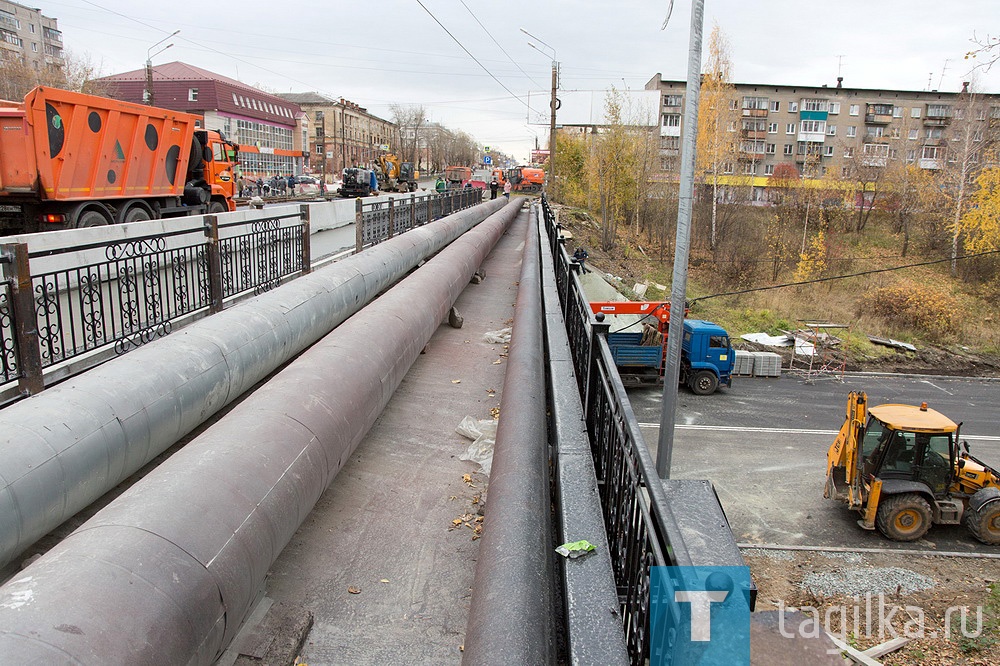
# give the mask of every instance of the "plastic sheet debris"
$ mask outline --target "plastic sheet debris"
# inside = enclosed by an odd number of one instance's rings
[[[591,552],[596,550],[596,546],[585,540],[580,540],[575,542],[569,542],[558,546],[555,550],[558,554],[571,559],[579,558]]]
[[[484,338],[487,342],[497,344],[505,344],[510,342],[512,330],[510,326],[496,331],[487,332],[484,336]]]
[[[462,436],[473,440],[465,452],[458,456],[460,460],[465,460],[479,464],[482,469],[482,473],[488,476],[491,471],[492,460],[495,444],[497,425],[497,420],[477,420],[471,416],[465,416],[455,430]]]
[[[869,336],[867,337],[872,343],[906,351],[915,352],[916,348],[914,345],[892,339],[886,339]]]

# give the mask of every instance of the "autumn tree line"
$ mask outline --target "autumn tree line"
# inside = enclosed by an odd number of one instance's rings
[[[731,80],[732,64],[725,39],[717,27],[711,33],[701,84],[698,123],[696,181],[697,196],[692,227],[692,260],[712,266],[705,278],[721,290],[751,288],[774,283],[806,282],[881,267],[940,260],[946,275],[995,302],[1000,295],[1000,159],[1000,102],[983,96],[970,87],[956,98],[950,123],[943,133],[937,169],[924,169],[907,149],[906,138],[919,128],[920,119],[895,118],[892,132],[879,138],[874,152],[838,149],[844,155],[835,168],[822,169],[819,148],[809,146],[800,161],[778,163],[763,188],[732,165],[746,159],[746,140],[741,134],[742,97]],[[557,135],[557,176],[552,197],[567,205],[585,209],[596,222],[601,248],[611,253],[640,246],[647,256],[670,259],[675,232],[679,153],[676,143],[661,143],[656,119],[636,117],[624,96],[612,89],[605,98],[605,125],[577,135],[564,130]],[[917,299],[898,308],[920,308]]]

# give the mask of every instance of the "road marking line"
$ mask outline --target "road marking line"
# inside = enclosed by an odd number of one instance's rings
[[[834,430],[810,429],[778,428],[727,426],[699,425],[691,425],[677,424],[674,429],[681,430],[736,431],[741,432],[800,434],[835,435],[840,431]],[[962,433],[962,440],[1000,442],[1000,436],[968,435]],[[659,423],[639,422],[639,428],[659,428]]]
[[[953,395],[955,394],[927,380],[922,380],[921,384],[922,382],[949,395]]]

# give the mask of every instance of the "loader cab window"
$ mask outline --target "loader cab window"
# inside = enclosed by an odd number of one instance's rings
[[[915,433],[899,431],[893,431],[890,435],[885,451],[885,455],[882,465],[880,475],[898,478],[911,478],[914,469],[916,448]]]
[[[953,465],[951,458],[951,435],[946,433],[938,434],[916,433],[916,440],[917,452],[920,462],[916,479],[928,485],[934,495],[942,495],[946,493],[951,480]]]
[[[872,417],[867,425],[864,438],[862,445],[862,455],[863,459],[868,459],[873,453],[885,434],[885,430],[880,422]]]

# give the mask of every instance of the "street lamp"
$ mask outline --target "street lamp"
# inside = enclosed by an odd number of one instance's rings
[[[556,59],[556,50],[545,42],[522,28],[519,28],[521,32],[535,40],[552,51],[551,60],[552,64],[551,85],[550,114],[549,151],[548,159],[549,165],[548,174],[549,186],[555,190],[555,177],[556,137],[555,133],[556,125],[556,112],[559,106],[557,96],[559,64]],[[539,48],[528,41],[528,46],[544,54]]]
[[[152,52],[156,47],[178,34],[180,31],[179,29],[154,44],[147,50],[146,69],[146,87],[144,91],[144,100],[147,105],[153,106],[153,84],[152,57],[159,54],[173,46],[172,43],[153,53]]]

